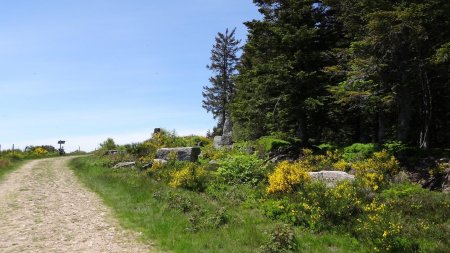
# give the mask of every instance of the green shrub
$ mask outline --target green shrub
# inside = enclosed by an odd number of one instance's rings
[[[221,207],[207,215],[206,222],[205,220],[206,227],[214,229],[216,229],[225,225],[229,222],[230,218],[229,214],[228,214],[226,209],[223,207]]]
[[[205,137],[201,136],[190,135],[190,136],[179,137],[182,139],[184,139],[184,141],[185,145],[191,147],[195,146],[199,146],[203,147],[205,146],[212,145],[212,139],[210,138]]]
[[[259,159],[256,155],[240,154],[228,156],[218,161],[219,166],[217,171],[220,176],[228,183],[247,183],[255,185],[259,182],[264,179],[265,175],[265,166],[263,166],[263,160]]]
[[[377,149],[376,145],[372,143],[365,144],[359,143],[355,143],[352,145],[344,148],[344,150],[343,157],[345,161],[352,161],[361,160],[367,158],[374,153]]]
[[[298,247],[296,238],[295,233],[293,229],[287,225],[277,225],[269,234],[270,238],[265,244],[260,247],[260,252],[265,253],[281,253],[298,252]]]
[[[322,153],[328,151],[332,151],[336,149],[337,147],[329,143],[324,143],[316,146]]]
[[[413,195],[425,192],[427,192],[427,190],[423,189],[420,185],[416,184],[413,184],[409,183],[411,184],[395,184],[393,185],[389,188],[384,190],[380,193],[380,197],[381,197],[385,199],[394,199],[398,198],[409,197]]]
[[[258,190],[257,192],[254,186],[247,184],[233,184],[231,185],[224,182],[219,178],[215,178],[215,180],[210,181],[205,191],[209,197],[215,200],[220,202],[227,203],[233,206],[239,206],[245,204],[248,206],[258,205],[261,197]]]
[[[8,156],[10,160],[15,161],[20,161],[25,159],[25,155],[21,152],[15,151],[17,152],[11,153],[9,153]]]
[[[185,213],[192,211],[195,205],[192,199],[187,195],[183,195],[176,193],[170,192],[167,201],[167,206],[172,210],[176,210],[180,212]]]
[[[281,139],[279,139],[269,136],[264,136],[266,137],[261,137],[261,138],[257,140],[257,145],[261,147],[261,148],[264,152],[265,153],[275,150],[281,147],[288,146],[292,143],[289,142]]]
[[[404,229],[404,224],[398,212],[391,212],[388,206],[379,199],[375,198],[374,200],[364,206],[364,214],[357,220],[358,222],[355,227],[355,233],[360,240],[367,241],[369,245],[371,245],[374,252],[419,252],[419,247],[416,238],[411,238],[406,235]]]
[[[407,148],[407,146],[403,143],[400,141],[388,141],[383,144],[383,149],[384,149],[389,153],[392,155],[396,155],[400,153],[405,151]]]

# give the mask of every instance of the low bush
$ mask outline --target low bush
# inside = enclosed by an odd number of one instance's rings
[[[267,153],[271,151],[275,150],[281,147],[288,146],[290,145],[290,142],[280,139],[275,138],[270,136],[267,136],[259,138],[256,143],[259,148],[256,149],[259,150],[263,151],[263,153]]]
[[[298,204],[293,203],[288,197],[284,197],[279,199],[269,199],[262,201],[260,206],[265,216],[271,219],[276,220],[295,225],[303,225],[298,214],[298,208],[299,210]]]
[[[268,180],[269,184],[266,191],[270,194],[275,193],[291,193],[298,190],[304,183],[309,181],[311,176],[306,172],[310,170],[307,164],[301,161],[295,162],[284,161],[277,165],[274,172],[269,175]]]
[[[338,151],[326,151],[325,154],[313,154],[313,151],[310,149],[302,149],[303,156],[301,160],[305,168],[309,171],[334,170],[338,170],[347,171],[349,168],[349,164],[344,161],[345,160],[340,159],[341,155]]]
[[[337,147],[329,143],[323,143],[321,144],[316,146],[321,152],[332,151],[336,149],[337,149]]]
[[[389,154],[393,155],[397,155],[403,152],[407,149],[407,146],[403,143],[401,141],[397,141],[393,140],[395,141],[388,141],[383,144],[383,149],[385,149]]]
[[[228,183],[243,183],[255,185],[265,178],[265,172],[266,168],[264,165],[264,161],[258,158],[255,154],[251,155],[247,154],[238,154],[236,155],[230,155],[218,161],[219,166],[217,171],[218,175],[222,178]]]
[[[350,162],[358,160],[361,160],[370,157],[377,149],[376,145],[372,143],[364,144],[360,143],[356,143],[352,145],[344,148],[344,152],[342,156],[344,160]]]
[[[372,157],[365,160],[358,161],[352,164],[352,168],[354,168],[356,172],[356,176],[364,188],[375,191],[379,190],[388,184],[393,175],[394,175],[400,171],[399,163],[394,156],[389,155],[385,150],[379,152],[375,152]]]
[[[269,234],[269,240],[265,244],[260,247],[260,253],[283,253],[298,252],[299,247],[298,246],[294,230],[287,225],[277,225]]]
[[[182,169],[177,171],[173,172],[171,180],[169,185],[175,188],[182,188],[195,191],[203,191],[206,186],[207,177],[205,169],[201,166],[194,163],[187,163]]]

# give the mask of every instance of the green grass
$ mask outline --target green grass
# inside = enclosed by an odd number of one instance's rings
[[[214,200],[206,195],[183,190],[172,189],[161,183],[154,181],[143,173],[132,169],[123,169],[115,170],[103,167],[101,162],[95,157],[82,157],[74,159],[71,163],[71,167],[80,180],[89,188],[96,192],[112,210],[123,226],[142,233],[142,240],[155,242],[160,249],[178,252],[259,252],[261,246],[268,241],[269,237],[268,233],[276,226],[276,222],[268,219],[262,215],[258,209],[245,207],[245,205],[236,205],[231,201]],[[294,231],[301,252],[369,252],[359,242],[347,235],[327,233],[316,234],[298,227]],[[213,218],[217,217],[217,211],[225,207],[228,223],[222,226],[211,226]],[[200,224],[198,230],[193,231],[194,226],[192,222],[197,220]]]
[[[0,166],[0,181],[2,181],[7,174],[16,169],[20,167],[24,162],[22,161],[17,161],[13,162],[7,162],[9,163],[5,166]]]

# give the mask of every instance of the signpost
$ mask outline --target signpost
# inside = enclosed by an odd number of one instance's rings
[[[62,144],[65,144],[65,141],[63,140],[59,140],[58,143],[60,146],[59,150],[58,150],[60,155],[64,155],[65,154],[64,147],[63,149]]]

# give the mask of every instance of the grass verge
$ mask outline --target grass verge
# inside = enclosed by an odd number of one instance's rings
[[[2,162],[4,161],[2,159],[0,166],[0,182],[2,181],[7,174],[16,169],[20,167],[24,162],[25,161]]]
[[[173,189],[148,177],[143,173],[133,169],[112,169],[104,167],[97,157],[80,157],[71,161],[71,167],[78,178],[89,188],[96,192],[112,210],[123,226],[142,233],[142,239],[156,242],[159,248],[176,252],[261,252],[261,245],[270,245],[273,229],[280,224],[263,216],[258,209],[212,199],[204,194],[200,194],[184,190]],[[330,233],[314,234],[300,228],[293,228],[299,252],[367,252],[368,250],[352,237],[346,235]]]

